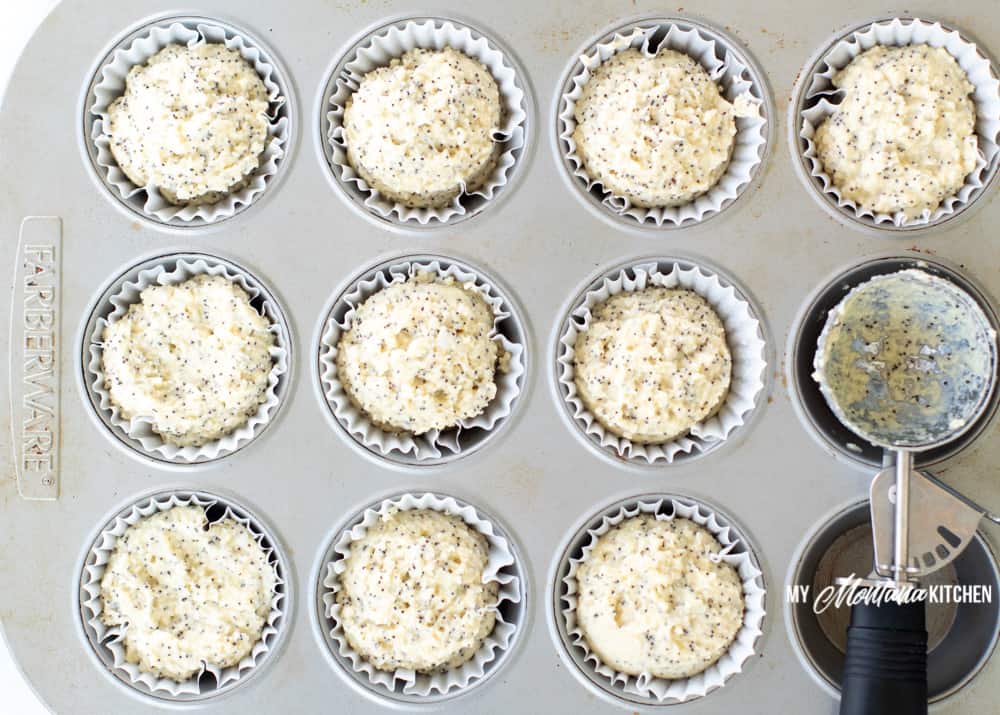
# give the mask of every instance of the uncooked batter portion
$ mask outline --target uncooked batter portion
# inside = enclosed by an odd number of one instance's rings
[[[685,204],[710,190],[726,171],[737,135],[736,117],[760,113],[748,94],[736,98],[735,105],[724,99],[717,84],[697,61],[682,53],[664,48],[651,57],[636,49],[628,49],[601,63],[584,85],[573,114],[577,124],[572,136],[587,175],[614,194],[628,199],[633,206],[654,208]]]
[[[814,361],[814,377],[834,411],[866,433],[861,435],[877,444],[879,435],[889,432],[904,436],[906,444],[919,445],[933,437],[961,427],[971,418],[989,386],[996,362],[996,335],[983,311],[973,299],[952,283],[916,268],[876,277],[856,287],[830,312]]]
[[[670,679],[689,677],[705,670],[726,653],[742,626],[744,607],[741,578],[734,567],[717,558],[722,547],[709,530],[686,518],[658,519],[647,513],[625,520],[601,536],[577,569],[578,595],[577,620],[588,645],[601,662],[619,672],[631,675],[645,674]]]
[[[130,305],[127,313],[107,325],[103,333],[102,365],[104,382],[111,399],[124,419],[145,418],[166,443],[178,446],[200,446],[223,437],[245,425],[267,399],[275,339],[269,319],[256,310],[244,288],[222,276],[200,274],[178,284],[150,286],[141,291],[139,302]]]
[[[484,412],[497,393],[497,371],[507,370],[509,357],[494,337],[494,312],[473,283],[462,284],[451,277],[423,271],[403,282],[393,283],[369,297],[356,308],[350,327],[339,338],[336,357],[337,375],[351,401],[383,429],[418,434],[451,428]]]
[[[473,656],[494,628],[499,584],[483,577],[490,557],[487,539],[456,515],[423,509],[393,511],[368,528],[364,536],[351,543],[336,601],[341,605],[340,620],[349,644],[366,660],[381,670],[410,669],[420,672],[437,672],[459,667]]]
[[[502,107],[498,85],[486,66],[452,47],[436,50],[418,48],[365,75],[345,106],[343,120],[349,162],[370,187],[392,200],[410,207],[438,207],[448,204],[464,190],[473,192],[484,183],[496,162],[498,145],[495,137],[501,126]]]
[[[856,202],[862,209],[889,214],[902,211],[909,219],[938,208],[942,201],[957,193],[977,164],[976,108],[971,96],[974,88],[964,71],[946,49],[914,45],[901,47],[876,46],[860,54],[833,77],[833,84],[845,95],[835,111],[815,131],[816,154],[843,198]]]
[[[617,293],[593,308],[589,325],[578,337],[574,349],[574,380],[581,400],[601,424],[612,433],[638,443],[662,443],[686,433],[695,425],[716,413],[728,394],[732,370],[732,360],[723,323],[709,303],[691,290],[650,287],[639,291]]]
[[[110,148],[121,170],[139,187],[153,186],[171,203],[183,205],[216,202],[229,192],[240,189],[258,168],[268,137],[268,90],[253,66],[236,51],[215,43],[201,43],[191,47],[171,44],[128,72],[124,94],[108,108]]]
[[[123,627],[126,661],[137,664],[141,671],[181,682],[198,674],[205,663],[221,668],[237,665],[259,641],[272,607],[276,581],[275,572],[260,544],[248,527],[229,517],[209,524],[202,506],[178,506],[150,515],[127,528],[115,544],[101,581],[102,621],[109,626]]]

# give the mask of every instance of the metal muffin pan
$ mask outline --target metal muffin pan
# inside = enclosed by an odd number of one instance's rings
[[[5,540],[0,553],[0,609],[6,641],[36,692],[54,712],[149,712],[149,704],[135,698],[95,663],[88,645],[77,637],[80,553],[114,506],[132,495],[175,486],[176,471],[117,448],[79,390],[79,331],[108,280],[144,257],[184,251],[225,257],[263,279],[282,307],[293,343],[289,383],[278,418],[248,447],[184,473],[185,488],[229,495],[263,516],[286,551],[292,605],[283,647],[255,677],[205,708],[220,713],[338,710],[370,713],[379,707],[332,671],[313,630],[309,565],[318,561],[335,525],[382,494],[427,491],[451,494],[495,516],[518,545],[526,579],[539,594],[551,588],[549,567],[580,516],[636,494],[677,493],[723,506],[751,541],[770,591],[763,635],[742,673],[705,698],[672,707],[686,713],[834,712],[832,691],[818,685],[783,631],[788,605],[778,588],[801,540],[826,520],[830,507],[863,498],[873,471],[864,463],[855,469],[807,436],[796,413],[798,396],[787,381],[790,353],[782,351],[801,305],[843,267],[885,255],[886,243],[833,221],[801,185],[785,143],[775,144],[748,192],[709,222],[670,232],[636,231],[584,207],[566,179],[553,147],[554,105],[564,70],[588,39],[629,21],[617,4],[449,2],[436,13],[480,28],[515,57],[539,106],[530,108],[536,134],[520,160],[515,179],[493,206],[458,224],[418,232],[374,222],[336,197],[320,142],[320,102],[335,61],[359,33],[413,11],[401,2],[334,4],[303,0],[292,11],[263,0],[204,0],[193,14],[231,23],[262,41],[284,69],[290,92],[289,114],[309,131],[294,133],[278,179],[252,208],[212,226],[173,229],[146,220],[110,199],[94,178],[82,140],[81,109],[94,69],[118,37],[173,9],[156,0],[107,0],[99,13],[83,0],[65,0],[37,30],[11,79],[0,113],[0,150],[6,170],[0,184],[5,265],[17,268],[18,225],[27,216],[56,216],[62,219],[55,347],[61,379],[53,394],[58,400],[59,497],[51,501],[22,501],[11,478],[0,493]],[[600,457],[567,428],[562,406],[546,386],[550,341],[582,278],[628,257],[652,255],[718,264],[750,295],[772,345],[771,372],[754,413],[752,429],[741,429],[721,448],[693,460],[647,469]],[[430,470],[373,460],[334,434],[311,380],[317,358],[308,340],[322,322],[330,295],[366,267],[401,254],[441,254],[479,265],[517,299],[531,362],[516,413],[486,448]],[[868,1],[790,6],[774,0],[748,5],[706,0],[690,18],[731,34],[763,70],[777,106],[784,106],[810,53],[857,19],[885,11]],[[517,644],[496,674],[461,698],[436,705],[441,713],[605,713],[610,705],[579,682],[542,624],[546,603],[531,600]],[[1000,202],[990,190],[962,222],[946,222],[895,253],[908,259],[943,257],[992,300],[1000,293],[1000,245],[990,237],[1000,218]],[[993,470],[1000,457],[1000,445],[992,422],[971,445],[934,466],[938,477],[995,509],[1000,497]],[[3,328],[0,343],[11,354],[12,382],[3,381],[3,403],[14,395],[12,450],[3,447],[0,467],[13,475],[25,443],[24,350]],[[938,713],[991,712],[1000,696],[1000,658],[987,659],[979,676],[935,706]],[[973,0],[946,20],[959,27],[976,29],[984,48],[1000,48],[1000,8]],[[942,11],[930,0],[918,0],[908,9],[918,16]],[[638,0],[633,12],[648,16],[665,11],[650,0]],[[787,116],[774,112],[773,130],[786,131]],[[997,527],[984,526],[984,540],[996,547]],[[13,305],[13,327],[23,323],[20,306]],[[25,241],[44,239],[26,227]]]

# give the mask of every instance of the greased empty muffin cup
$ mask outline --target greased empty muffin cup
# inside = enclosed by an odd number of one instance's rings
[[[527,367],[526,343],[523,329],[510,301],[494,283],[477,268],[454,259],[435,256],[391,259],[370,269],[354,280],[335,302],[324,323],[319,343],[319,377],[324,400],[335,420],[356,443],[370,452],[392,460],[413,464],[435,464],[466,454],[479,447],[509,419],[523,386]],[[478,293],[490,307],[494,316],[493,329],[490,336],[510,357],[506,372],[497,368],[495,375],[497,393],[484,412],[445,430],[433,430],[418,436],[405,432],[392,432],[381,428],[349,398],[337,374],[336,355],[340,336],[350,328],[358,306],[371,296],[390,285],[401,283],[425,271],[441,278],[453,278],[461,285]]]
[[[277,412],[286,391],[290,361],[290,337],[283,313],[271,294],[256,277],[230,262],[200,254],[174,254],[147,261],[130,269],[135,275],[124,279],[96,305],[88,323],[83,346],[84,382],[91,403],[104,423],[118,438],[141,454],[158,461],[182,465],[211,461],[236,451],[260,434]],[[130,306],[139,302],[142,291],[150,286],[179,284],[197,275],[221,276],[246,290],[252,305],[268,319],[276,343],[269,350],[272,360],[265,400],[243,425],[223,437],[200,446],[179,446],[168,443],[153,430],[151,420],[140,415],[128,420],[122,416],[119,407],[112,402],[102,367],[103,333],[106,326],[127,314]]]
[[[983,194],[1000,164],[1000,84],[990,59],[958,31],[935,21],[897,17],[863,25],[846,33],[821,54],[810,75],[802,79],[794,135],[809,185],[838,214],[852,221],[874,229],[918,229],[940,223],[961,212]],[[958,63],[974,87],[973,100],[976,111],[976,132],[979,148],[979,160],[957,194],[944,200],[936,210],[909,219],[902,210],[887,215],[864,209],[851,200],[843,198],[819,160],[814,137],[816,129],[836,111],[840,92],[832,83],[833,77],[864,51],[879,45],[902,46],[917,44],[944,48]]]
[[[558,629],[571,658],[585,671],[584,675],[604,691],[633,703],[662,704],[678,703],[701,697],[722,686],[741,669],[755,651],[765,616],[765,589],[763,576],[748,542],[730,522],[708,504],[686,497],[656,495],[626,500],[611,506],[595,517],[572,539],[557,569],[553,607],[557,609],[556,618],[561,619],[564,630]],[[670,680],[645,674],[635,676],[615,671],[602,663],[589,647],[576,619],[577,595],[576,571],[602,535],[627,519],[641,514],[653,514],[657,520],[686,518],[707,529],[722,546],[719,558],[735,568],[743,584],[744,606],[742,625],[727,652],[717,661],[699,674],[686,678]]]
[[[290,144],[291,128],[288,85],[268,50],[250,36],[228,24],[204,18],[184,16],[159,20],[131,34],[112,50],[99,67],[86,99],[84,131],[90,157],[99,178],[113,196],[134,211],[158,223],[174,226],[201,226],[218,222],[234,215],[254,202],[273,183]],[[160,50],[171,44],[192,47],[205,42],[222,44],[238,53],[256,70],[268,92],[268,136],[259,164],[243,187],[235,189],[214,203],[182,206],[169,203],[153,185],[137,186],[120,169],[110,149],[111,140],[107,132],[110,104],[124,93],[128,73],[131,68],[145,63]]]
[[[556,368],[558,392],[572,420],[590,442],[606,452],[642,464],[671,463],[678,459],[708,451],[745,423],[763,390],[767,364],[762,326],[749,301],[730,283],[711,270],[682,259],[649,259],[611,270],[589,286],[573,305],[561,326],[556,352]],[[718,411],[707,419],[693,426],[688,434],[659,444],[643,444],[615,435],[604,427],[582,401],[575,384],[574,351],[577,337],[589,327],[592,308],[618,293],[640,291],[648,287],[680,288],[691,290],[704,298],[721,319],[732,358],[732,373],[729,391]]]
[[[80,614],[84,633],[97,658],[121,682],[138,692],[161,701],[188,702],[220,695],[241,683],[267,660],[283,638],[290,602],[285,578],[288,566],[271,533],[255,516],[230,499],[201,491],[171,490],[144,497],[115,515],[102,529],[86,556],[80,576],[79,595]],[[119,537],[131,526],[148,516],[171,509],[176,506],[199,506],[204,508],[211,522],[230,518],[247,527],[261,546],[274,571],[275,589],[260,640],[255,643],[250,653],[234,666],[220,668],[206,663],[202,673],[182,682],[141,671],[138,666],[126,660],[124,644],[125,628],[106,626],[101,619],[102,608],[101,583],[108,562]]]
[[[678,227],[696,224],[722,211],[740,196],[757,174],[766,153],[769,133],[770,109],[766,86],[756,67],[718,30],[689,20],[649,18],[617,28],[605,38],[588,48],[572,65],[558,102],[557,147],[564,167],[581,194],[614,215],[639,225],[651,224],[657,227]],[[673,50],[693,58],[721,88],[723,97],[731,103],[739,96],[749,93],[753,105],[759,109],[756,116],[736,117],[736,133],[730,162],[716,184],[705,193],[680,206],[651,208],[633,207],[627,198],[613,193],[588,175],[573,138],[576,123],[574,112],[584,86],[599,65],[615,55],[629,49],[637,49],[650,58],[663,48]]]
[[[526,149],[528,100],[524,84],[511,60],[495,42],[477,30],[456,21],[432,18],[416,18],[394,22],[376,29],[356,43],[338,64],[321,102],[324,152],[336,181],[353,203],[380,219],[401,225],[423,226],[454,223],[481,211],[502,191],[512,177],[515,165]],[[343,124],[346,103],[366,74],[417,48],[440,50],[446,47],[456,49],[484,65],[498,85],[502,107],[501,126],[494,136],[499,149],[495,165],[482,185],[474,191],[463,190],[449,205],[438,208],[412,208],[388,199],[369,187],[348,161]]]
[[[461,694],[495,672],[501,666],[513,645],[526,614],[526,585],[521,567],[507,538],[491,520],[474,507],[450,496],[428,493],[405,493],[377,502],[355,515],[335,538],[320,564],[317,602],[320,629],[325,643],[340,666],[364,683],[371,692],[386,697],[401,696],[409,703]],[[488,562],[483,574],[483,581],[498,583],[498,597],[494,629],[469,661],[460,666],[441,673],[427,674],[401,669],[390,672],[375,668],[350,646],[339,619],[340,607],[336,599],[346,559],[351,554],[351,544],[364,536],[368,529],[389,513],[414,509],[431,510],[460,517],[463,522],[486,538],[488,545]]]

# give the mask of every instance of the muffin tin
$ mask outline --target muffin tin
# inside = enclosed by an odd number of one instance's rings
[[[5,540],[0,556],[0,609],[6,641],[36,692],[56,712],[149,712],[150,700],[99,667],[79,625],[77,590],[86,553],[113,508],[166,488],[224,495],[263,519],[286,557],[289,609],[282,642],[255,676],[202,704],[213,712],[341,709],[353,713],[379,708],[328,656],[315,616],[316,570],[337,529],[366,506],[402,492],[448,494],[496,519],[515,545],[528,591],[515,642],[494,672],[454,701],[393,703],[394,707],[455,712],[599,713],[614,705],[649,712],[663,707],[594,693],[564,656],[562,641],[545,626],[555,590],[553,564],[587,515],[636,495],[671,494],[707,503],[735,520],[752,548],[768,591],[763,629],[740,673],[704,697],[668,707],[683,713],[833,712],[835,689],[821,682],[796,639],[785,594],[799,545],[828,520],[832,504],[855,504],[865,495],[878,454],[848,457],[805,420],[792,364],[801,317],[840,274],[877,258],[942,264],[990,307],[1000,290],[1000,246],[991,235],[1000,213],[993,180],[971,211],[920,234],[918,243],[886,243],[884,231],[859,232],[830,219],[801,181],[787,142],[775,142],[743,195],[709,221],[672,230],[635,227],[583,206],[555,147],[556,105],[566,70],[581,47],[623,25],[663,18],[661,5],[640,0],[627,18],[616,4],[447,2],[438,14],[475,28],[495,41],[517,67],[526,92],[529,140],[496,204],[454,225],[389,225],[345,204],[324,152],[322,100],[336,63],[363,32],[404,18],[405,4],[302,1],[292,11],[261,1],[206,0],[190,12],[243,30],[263,44],[282,68],[293,129],[278,177],[250,208],[220,222],[180,228],[152,221],[110,196],[88,163],[82,111],[94,71],[114,43],[137,28],[177,14],[155,0],[108,0],[97,14],[83,0],[65,0],[37,30],[11,80],[0,115],[5,263],[25,275],[17,253],[18,225],[27,216],[58,216],[64,239],[57,239],[58,221],[25,223],[23,241],[57,248],[61,264],[56,284],[58,401],[59,494],[51,501],[22,500],[8,479],[0,501]],[[605,267],[637,263],[652,257],[718,266],[753,307],[768,345],[766,375],[751,418],[718,448],[699,457],[639,469],[585,445],[552,388],[555,346],[567,311],[585,279]],[[438,255],[480,268],[495,279],[516,310],[529,361],[516,408],[483,448],[436,466],[388,465],[337,435],[318,382],[318,347],[330,300],[353,276],[403,255]],[[282,407],[250,444],[206,464],[175,467],[122,448],[81,393],[82,337],[91,312],[112,280],[146,259],[177,253],[204,254],[231,262],[261,281],[283,313],[291,347]],[[772,101],[771,131],[787,134],[797,73],[810,71],[810,55],[882,8],[871,2],[791,7],[775,0],[746,5],[706,0],[686,20],[717,28],[760,68]],[[965,445],[935,458],[935,474],[994,509],[1000,500],[994,476],[1000,450],[994,413]],[[979,652],[974,676],[936,704],[938,713],[989,712],[1000,697],[1000,659]],[[26,443],[22,332],[3,329],[0,340],[11,354],[12,382],[0,388],[13,396],[14,450],[4,449],[0,464],[11,475]],[[944,19],[989,49],[1000,48],[1000,10],[993,4],[975,0]],[[997,527],[983,526],[982,545],[997,544]],[[942,8],[920,0],[909,11],[934,14]],[[24,324],[18,301],[8,328]]]

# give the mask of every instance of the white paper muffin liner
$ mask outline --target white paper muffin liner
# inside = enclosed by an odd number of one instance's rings
[[[86,350],[89,357],[86,367],[85,381],[97,406],[114,431],[140,452],[157,459],[179,464],[188,464],[213,460],[237,450],[257,436],[276,412],[282,398],[289,368],[289,337],[281,311],[259,282],[247,272],[238,271],[230,264],[192,255],[184,257],[165,256],[150,267],[139,272],[135,279],[124,282],[116,293],[95,308],[98,312],[107,311],[94,320],[92,330],[86,337]],[[113,403],[105,382],[102,363],[104,328],[127,314],[130,305],[140,302],[141,291],[153,285],[175,285],[201,274],[223,277],[245,289],[251,302],[262,301],[263,314],[270,322],[269,330],[275,337],[275,343],[270,349],[272,363],[265,400],[243,425],[223,437],[200,446],[179,446],[167,443],[152,429],[152,419],[147,416],[136,416],[130,420],[123,417],[119,407]]]
[[[1000,83],[992,68],[990,59],[957,31],[941,24],[920,19],[894,18],[866,25],[849,33],[835,42],[820,58],[811,77],[805,80],[799,120],[799,146],[814,187],[823,193],[843,212],[851,218],[876,227],[913,228],[937,223],[960,211],[981,195],[998,160],[1000,131]],[[824,171],[813,139],[816,129],[835,112],[844,94],[832,84],[833,76],[863,52],[877,45],[900,46],[926,44],[932,47],[942,47],[954,57],[974,86],[973,99],[977,113],[976,128],[980,154],[976,166],[956,195],[946,199],[933,212],[925,210],[921,216],[908,219],[902,210],[892,214],[876,213],[842,197],[831,176]]]
[[[81,576],[80,593],[81,614],[91,646],[120,679],[142,692],[169,699],[184,700],[207,696],[231,687],[264,661],[274,647],[279,634],[285,624],[287,607],[284,576],[286,567],[264,528],[242,509],[228,500],[208,493],[179,491],[154,495],[143,499],[117,516],[103,529],[88,553]],[[130,527],[144,518],[177,506],[202,506],[206,511],[213,507],[225,507],[220,519],[231,518],[249,528],[264,551],[275,575],[275,590],[271,603],[271,608],[260,638],[249,653],[237,665],[221,668],[206,662],[200,673],[182,682],[141,671],[138,665],[126,661],[124,641],[127,626],[106,626],[100,618],[103,608],[101,582],[108,562],[119,537]],[[204,674],[210,674],[213,681],[207,681]]]
[[[282,79],[266,51],[253,40],[229,27],[199,18],[177,18],[162,20],[146,28],[139,36],[113,51],[98,70],[87,109],[93,121],[88,134],[98,174],[114,195],[128,206],[163,224],[188,225],[217,222],[232,216],[258,198],[274,178],[285,153],[290,134],[289,120],[284,110],[287,100]],[[218,43],[238,52],[259,74],[268,92],[268,138],[257,169],[241,188],[231,191],[215,203],[182,206],[169,203],[152,184],[141,187],[133,183],[119,167],[110,149],[111,139],[107,132],[109,105],[124,93],[127,74],[132,67],[143,64],[170,43],[191,47],[204,43]]]
[[[477,30],[452,20],[415,19],[405,20],[377,30],[349,53],[328,90],[331,94],[323,104],[326,114],[330,163],[335,177],[345,190],[377,217],[402,224],[412,222],[424,226],[433,223],[451,223],[479,210],[494,198],[508,183],[513,168],[523,151],[526,140],[527,102],[523,85],[512,63],[497,46]],[[435,208],[412,208],[387,198],[369,186],[348,162],[343,120],[346,103],[366,74],[417,48],[440,50],[447,47],[458,50],[483,64],[497,83],[502,107],[501,119],[502,125],[494,135],[497,146],[496,164],[486,180],[474,191],[463,190],[449,205]]]
[[[714,273],[702,267],[673,262],[665,272],[656,261],[644,261],[612,272],[590,287],[570,311],[559,339],[557,359],[557,373],[560,392],[574,420],[592,442],[620,457],[650,464],[661,462],[672,463],[677,457],[705,451],[726,438],[746,421],[764,387],[766,366],[765,343],[760,323],[749,303],[737,290]],[[576,387],[574,361],[576,339],[589,328],[593,308],[617,293],[640,291],[648,287],[680,288],[694,291],[709,303],[723,323],[732,359],[731,385],[722,405],[714,415],[692,426],[688,434],[663,443],[641,444],[616,435],[605,428],[583,402]]]
[[[559,104],[559,147],[574,179],[582,191],[599,196],[602,205],[613,214],[633,219],[640,224],[683,226],[699,222],[721,211],[736,200],[753,179],[763,159],[768,139],[766,92],[763,81],[732,47],[693,24],[684,26],[670,20],[648,20],[618,29],[609,40],[596,44],[577,60]],[[650,58],[664,48],[688,55],[702,66],[714,82],[721,87],[723,97],[731,103],[739,96],[749,93],[759,110],[757,116],[736,118],[737,131],[729,164],[715,185],[704,194],[685,204],[672,207],[645,208],[632,206],[628,198],[615,194],[587,174],[573,137],[577,124],[574,115],[575,107],[586,83],[600,64],[628,49],[637,49]]]
[[[326,321],[319,345],[320,377],[325,400],[340,425],[362,446],[382,456],[397,454],[406,455],[417,461],[436,461],[464,453],[482,442],[510,416],[521,391],[526,371],[526,346],[504,328],[506,322],[515,320],[512,305],[492,282],[472,267],[450,259],[434,258],[412,260],[403,258],[371,270],[355,281],[337,300]],[[452,277],[460,285],[479,294],[493,310],[494,322],[490,337],[510,358],[507,373],[497,368],[495,375],[497,393],[482,414],[461,421],[457,426],[443,430],[433,430],[418,436],[407,432],[393,432],[382,429],[349,398],[337,374],[336,355],[341,334],[350,329],[356,310],[366,299],[390,285],[400,283],[425,271],[443,278]]]
[[[652,699],[660,703],[681,702],[704,696],[725,684],[728,679],[741,671],[745,662],[754,654],[756,642],[763,632],[765,590],[761,572],[752,559],[750,547],[727,521],[706,505],[686,497],[642,498],[632,505],[610,510],[601,517],[599,523],[585,530],[588,536],[580,557],[569,559],[567,572],[561,577],[564,593],[561,598],[561,612],[572,646],[583,653],[584,662],[590,664],[612,689],[631,695]],[[601,536],[625,520],[640,514],[653,514],[657,520],[671,520],[677,517],[687,518],[710,531],[723,547],[718,560],[735,567],[743,583],[744,609],[742,625],[729,649],[718,661],[702,672],[688,678],[670,680],[645,674],[634,676],[619,672],[602,663],[590,649],[576,619],[578,584],[575,576],[579,565],[585,561]]]
[[[449,693],[470,687],[499,665],[498,660],[508,651],[521,624],[525,606],[521,571],[508,541],[490,521],[470,505],[461,503],[452,497],[427,493],[405,493],[385,500],[364,510],[334,541],[331,560],[321,566],[321,596],[324,612],[321,627],[335,644],[340,659],[378,691],[377,685],[389,692],[420,697]],[[396,510],[403,511],[414,509],[431,510],[457,516],[473,529],[483,535],[488,543],[488,561],[483,573],[483,583],[496,582],[498,586],[498,598],[495,610],[496,618],[494,629],[469,661],[442,673],[426,674],[407,669],[388,671],[375,668],[350,646],[340,621],[341,608],[336,599],[341,587],[340,578],[346,567],[346,559],[350,556],[352,543],[364,537],[368,530],[382,518]],[[505,602],[517,607],[509,610],[509,621],[499,607]]]

